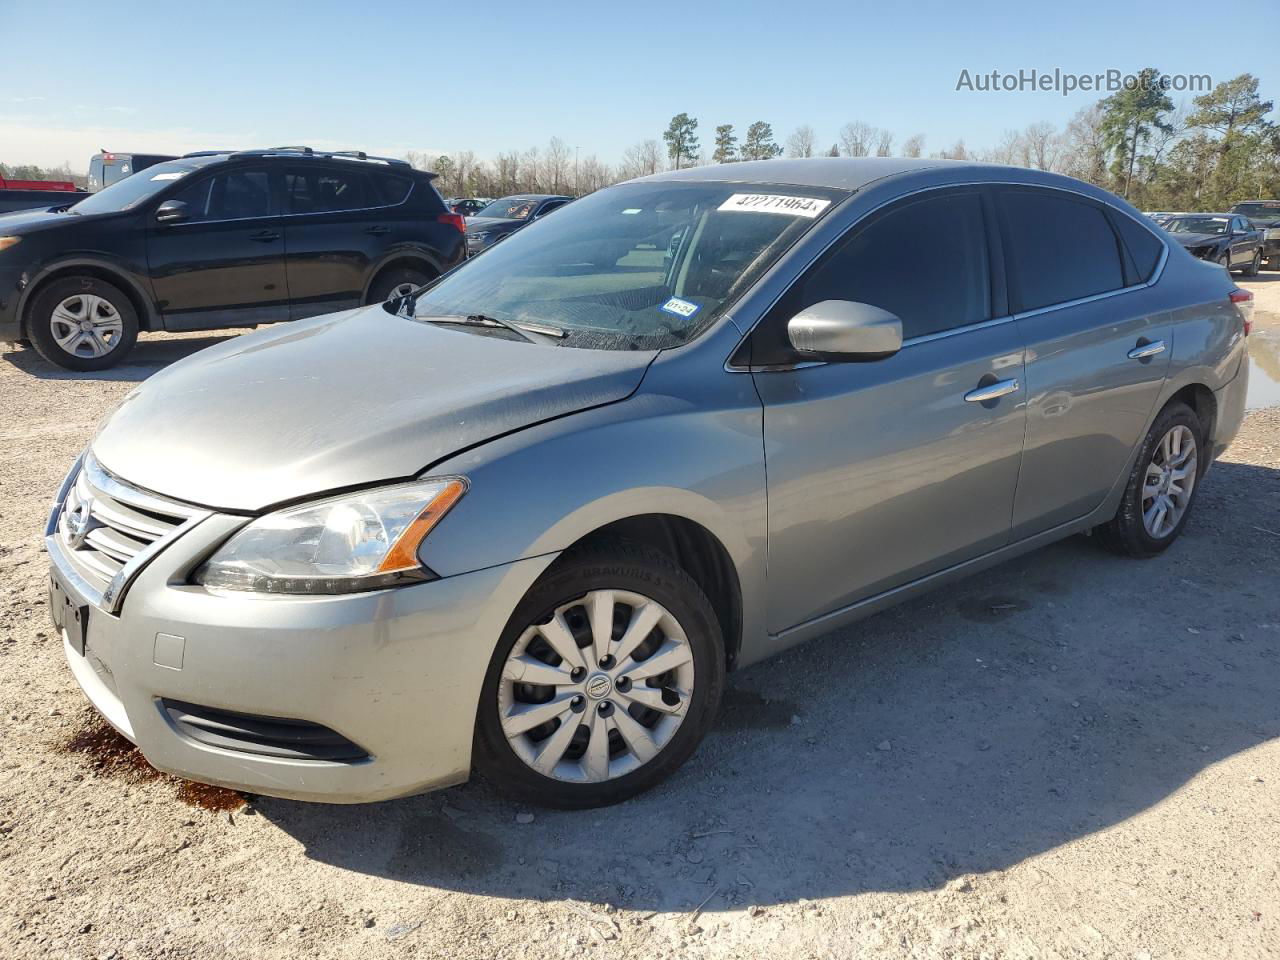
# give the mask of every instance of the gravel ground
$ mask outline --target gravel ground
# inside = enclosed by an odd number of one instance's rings
[[[1253,411],[1234,446],[1209,475],[1183,540],[1165,556],[1141,563],[1112,557],[1077,537],[733,675],[721,721],[692,762],[665,786],[621,807],[574,814],[521,810],[481,783],[377,806],[332,808],[198,789],[157,775],[100,724],[76,688],[48,625],[39,535],[50,494],[99,419],[140,379],[216,337],[145,338],[130,366],[96,377],[58,373],[24,350],[0,354],[0,542],[0,954],[6,957],[343,958],[779,957],[1250,958],[1280,955],[1280,603],[1280,409]],[[1254,363],[1280,381],[1280,273],[1261,277]]]

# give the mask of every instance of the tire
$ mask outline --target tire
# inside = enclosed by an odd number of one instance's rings
[[[1158,415],[1143,443],[1127,482],[1124,495],[1113,519],[1094,530],[1104,546],[1116,553],[1132,557],[1151,557],[1164,551],[1178,538],[1194,507],[1197,485],[1206,465],[1202,425],[1193,410],[1184,404],[1176,403],[1168,406]],[[1162,461],[1170,461],[1177,466],[1172,472],[1176,477],[1178,470],[1188,470],[1183,478],[1174,482],[1186,493],[1185,500],[1169,492]],[[1165,491],[1164,498],[1170,505],[1162,523],[1152,521],[1160,516],[1157,501],[1161,498],[1149,496],[1148,477],[1159,482],[1155,489]],[[1170,458],[1170,447],[1163,442],[1175,432],[1180,436],[1179,442],[1170,446],[1181,451]],[[1191,443],[1190,457],[1184,457],[1188,438]],[[1176,517],[1168,516],[1176,509]]]
[[[1232,269],[1230,265],[1230,253],[1224,253],[1219,257],[1217,261],[1219,265],[1223,266],[1228,273],[1229,276]]]
[[[1248,267],[1243,271],[1243,275],[1247,277],[1257,277],[1261,269],[1262,258],[1260,250],[1255,252],[1254,256]]]
[[[434,279],[438,275],[425,269],[409,267],[394,267],[377,276],[370,287],[366,303],[371,305],[385,302],[395,296],[402,296]]]
[[[1267,268],[1274,271],[1280,271],[1280,255],[1275,255],[1267,259]]]
[[[720,628],[709,601],[691,577],[663,553],[636,543],[616,539],[580,550],[559,559],[517,606],[495,649],[484,683],[477,712],[475,766],[499,790],[532,804],[565,810],[611,805],[628,799],[660,783],[691,755],[714,721],[724,687],[725,655]],[[592,619],[611,627],[602,643],[620,652],[612,664],[607,653],[598,657]],[[659,657],[673,668],[637,682],[627,675]],[[559,647],[581,664],[570,672],[572,660],[560,657],[540,627],[549,628]],[[555,671],[554,685],[527,681],[532,667],[543,678]],[[622,649],[632,638],[644,638],[632,653]],[[660,711],[639,702],[639,698],[662,705]],[[530,728],[528,722],[556,715]]]
[[[130,299],[116,286],[93,276],[73,276],[55,280],[36,294],[26,318],[26,331],[38,353],[49,362],[73,371],[95,371],[115,366],[132,350],[138,336],[138,318]]]

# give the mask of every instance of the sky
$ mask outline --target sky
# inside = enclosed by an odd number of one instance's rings
[[[660,136],[674,113],[696,117],[703,148],[709,155],[715,124],[770,122],[780,143],[798,124],[812,125],[824,150],[837,140],[840,126],[854,119],[893,130],[898,142],[915,133],[926,134],[926,153],[963,139],[971,150],[995,145],[1005,131],[1048,120],[1059,126],[1104,93],[956,90],[961,76],[1035,69],[1084,75],[1151,65],[1173,74],[1209,74],[1215,83],[1248,70],[1261,78],[1263,97],[1280,101],[1274,43],[1249,41],[1262,5],[1219,0],[1209,9],[1203,2],[1028,4],[913,2],[741,2],[537,3],[279,0],[156,3],[0,0],[0,162],[69,165],[82,173],[96,150],[179,153],[193,150],[298,144],[400,156],[411,149],[432,155],[469,149],[484,159],[506,150],[543,146],[555,135],[580,152],[614,164],[631,143]]]

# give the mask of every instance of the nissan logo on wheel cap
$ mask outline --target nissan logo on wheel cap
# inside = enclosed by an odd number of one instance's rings
[[[595,674],[587,681],[586,688],[586,692],[588,696],[595,700],[600,700],[607,696],[612,690],[613,684],[609,677],[604,674]]]

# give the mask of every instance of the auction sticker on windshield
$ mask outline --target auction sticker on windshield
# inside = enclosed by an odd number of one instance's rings
[[[677,297],[672,297],[666,303],[662,305],[660,309],[668,313],[687,319],[691,317],[700,309],[699,305],[690,302]]]
[[[717,210],[732,212],[761,212],[815,218],[821,214],[830,204],[830,200],[808,197],[754,194],[734,194],[721,204]]]

